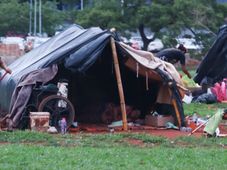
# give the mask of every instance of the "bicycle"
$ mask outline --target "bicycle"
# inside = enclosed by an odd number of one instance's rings
[[[21,118],[21,123],[18,128],[24,129],[29,128],[29,123],[30,119],[29,116],[30,112],[49,112],[50,114],[49,126],[54,126],[60,133],[60,128],[59,121],[64,117],[66,118],[67,126],[68,129],[72,124],[74,120],[75,114],[75,110],[73,104],[65,97],[58,95],[57,96],[58,89],[56,85],[52,84],[47,84],[49,85],[42,85],[34,88],[28,103]],[[63,102],[65,103],[65,107],[60,106],[58,102]]]

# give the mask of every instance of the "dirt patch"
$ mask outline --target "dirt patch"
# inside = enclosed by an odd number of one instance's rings
[[[142,147],[146,146],[145,145],[145,144],[142,140],[138,139],[127,138],[126,140],[125,138],[125,142],[131,145]]]
[[[7,145],[11,143],[8,142],[0,142],[0,145]]]
[[[149,126],[136,126],[127,128],[130,130],[126,131],[123,131],[122,127],[118,127],[113,129],[109,129],[106,125],[96,125],[82,124],[78,126],[80,127],[74,129],[70,129],[70,133],[77,133],[81,132],[88,133],[122,133],[126,132],[135,133],[144,133],[149,134],[155,136],[165,137],[171,139],[172,139],[183,136],[187,136],[191,133],[189,132],[184,132],[177,130],[162,128],[153,127]],[[132,145],[134,141],[134,144],[142,145],[141,140],[133,139],[129,139],[128,143],[132,143]],[[197,137],[201,137],[203,134],[202,130],[201,130],[191,135]]]

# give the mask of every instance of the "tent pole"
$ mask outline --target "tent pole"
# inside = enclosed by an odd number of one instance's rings
[[[178,122],[179,127],[181,127],[181,123],[179,109],[178,111],[176,100],[174,99],[172,99],[172,103],[174,107],[176,114]]]
[[[120,97],[120,103],[122,115],[123,129],[124,131],[128,130],[127,121],[126,109],[125,102],[124,94],[123,89],[121,78],[121,75],[119,65],[118,58],[116,50],[115,42],[113,38],[111,37],[112,56],[113,56],[115,72],[117,81],[119,95]]]
[[[176,99],[172,97],[171,96],[172,100],[171,98],[172,104],[173,104],[177,119],[178,122],[178,126],[181,127],[181,120],[179,111],[177,106]],[[172,94],[171,90],[170,89],[169,87],[169,93]]]

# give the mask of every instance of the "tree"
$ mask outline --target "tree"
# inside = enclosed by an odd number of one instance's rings
[[[176,0],[174,6],[174,11],[179,11],[178,15],[176,17],[177,22],[175,22],[175,27],[182,28],[186,28],[191,31],[194,35],[197,41],[198,42],[202,42],[205,47],[204,49],[207,50],[212,42],[212,37],[214,37],[215,36],[219,26],[223,24],[224,19],[225,15],[225,11],[227,8],[220,4],[217,4],[216,1],[212,0],[200,0],[198,4],[196,0],[186,1],[180,0]]]
[[[8,32],[17,32],[24,33],[29,31],[27,31],[28,27],[29,19],[28,15],[29,13],[26,3],[20,4],[16,1],[18,0],[10,0],[8,1],[1,1],[0,6],[0,28],[0,32],[1,36],[5,35]]]
[[[43,31],[49,34],[50,35],[54,35],[55,31],[58,26],[63,24],[67,17],[66,13],[57,9],[56,3],[48,1],[41,6],[43,7],[42,10],[43,28]]]
[[[8,32],[20,33],[27,34],[29,31],[29,5],[28,1],[24,2],[21,0],[1,0],[0,5],[0,16],[1,14],[0,21],[0,35],[3,36]],[[42,15],[43,31],[49,34],[49,35],[53,35],[55,31],[55,29],[58,25],[62,24],[65,19],[65,15],[64,12],[57,10],[56,3],[56,2],[47,1],[43,1],[42,10]]]
[[[102,0],[98,0],[94,2],[94,6],[91,8],[84,8],[84,10],[82,11],[78,11],[77,14],[75,22],[80,24],[85,27],[98,26],[104,29],[106,29],[114,27],[120,30],[122,30],[128,26],[128,24],[122,22],[121,11],[119,8],[119,4],[115,2],[117,1],[115,0],[109,0],[108,3],[104,3],[107,1]]]
[[[194,31],[197,30],[207,30],[213,35],[224,19],[226,11],[226,6],[222,4],[217,4],[215,0],[193,0],[189,1],[181,0],[155,0],[151,1],[139,0],[110,0],[107,4],[105,0],[94,0],[93,7],[76,13],[76,22],[86,27],[93,26],[100,26],[103,28],[107,28],[116,27],[118,31],[129,30],[139,30],[141,36],[144,43],[144,49],[147,49],[148,44],[155,38],[159,37],[162,39],[166,46],[173,46],[176,42],[175,37],[181,33],[183,29],[188,29],[192,31],[198,40],[202,41],[207,40],[203,38],[201,33]],[[149,39],[145,34],[144,29],[146,27],[150,28],[154,33],[154,37]]]

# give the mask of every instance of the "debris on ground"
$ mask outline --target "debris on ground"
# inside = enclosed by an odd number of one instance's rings
[[[213,137],[218,137],[220,133],[220,131],[218,127],[218,126],[220,123],[224,114],[224,110],[222,109],[218,109],[218,111],[210,118],[206,124],[205,129],[204,127],[204,132],[206,135],[206,136],[210,137],[215,136]]]

